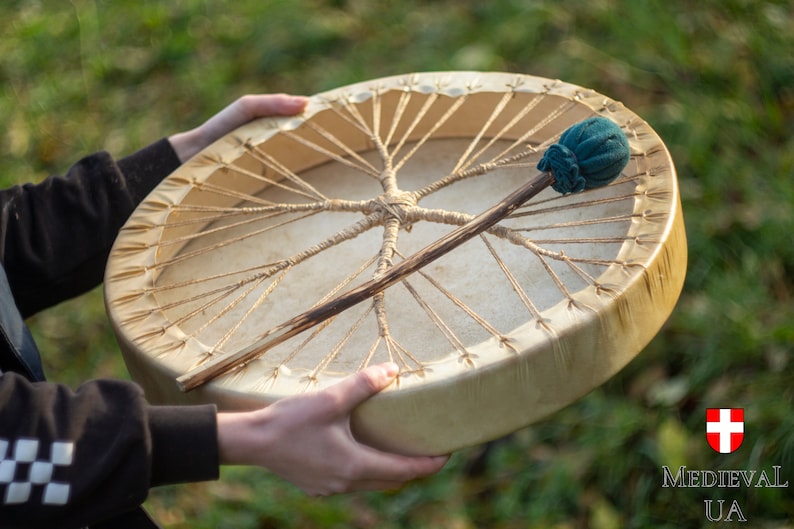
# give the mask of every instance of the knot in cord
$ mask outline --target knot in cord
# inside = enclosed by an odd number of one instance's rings
[[[393,193],[388,193],[384,195],[384,203],[393,206],[403,207],[403,208],[416,206],[416,200],[413,193],[404,191]]]
[[[386,193],[377,198],[377,202],[390,214],[402,222],[406,220],[406,211],[411,208],[417,205],[416,197],[413,193],[404,191]]]

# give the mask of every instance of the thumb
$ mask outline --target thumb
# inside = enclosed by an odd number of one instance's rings
[[[341,408],[348,412],[387,387],[396,377],[399,372],[399,367],[393,363],[385,363],[367,367],[354,374],[349,376],[327,390],[336,395]]]

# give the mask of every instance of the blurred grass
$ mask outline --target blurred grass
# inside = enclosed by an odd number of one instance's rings
[[[468,69],[525,72],[588,86],[621,101],[652,124],[670,149],[678,168],[690,250],[688,278],[677,309],[659,336],[618,376],[571,407],[494,445],[462,451],[440,475],[397,492],[311,499],[260,471],[225,468],[220,482],[159,489],[147,504],[168,527],[301,528],[620,528],[705,527],[703,499],[738,499],[750,527],[786,527],[794,517],[792,489],[723,490],[662,488],[661,466],[718,469],[783,467],[784,478],[794,481],[794,415],[792,411],[794,316],[794,9],[789,2],[736,0],[689,2],[462,0],[379,2],[362,0],[127,1],[75,0],[68,2],[7,1],[0,8],[0,122],[3,126],[0,180],[6,186],[63,171],[80,156],[104,148],[120,156],[166,134],[192,127],[243,93],[280,91],[308,94],[379,76],[415,71]],[[50,378],[74,385],[92,376],[126,376],[97,291],[36,316],[30,323],[45,354]],[[741,450],[723,457],[711,452],[703,438],[705,407],[744,407],[747,436]]]

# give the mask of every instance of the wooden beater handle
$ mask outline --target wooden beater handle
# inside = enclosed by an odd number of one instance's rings
[[[517,208],[549,186],[561,193],[566,194],[606,185],[618,177],[630,158],[629,144],[621,129],[609,119],[602,117],[592,117],[568,128],[561,136],[559,142],[550,146],[538,164],[539,175],[466,224],[456,229],[374,278],[353,289],[307,311],[266,332],[259,340],[242,350],[217,357],[178,378],[177,382],[182,391],[189,391],[262,355],[270,349],[305,330],[310,328],[371,297],[488,229],[509,215]]]
[[[182,391],[190,391],[227,372],[260,356],[272,348],[307,329],[313,327],[384,290],[419,269],[441,257],[458,246],[485,231],[509,215],[517,208],[555,182],[552,172],[544,172],[539,175],[466,224],[457,228],[389,269],[379,276],[368,281],[355,288],[309,310],[269,330],[263,337],[244,349],[215,358],[179,377],[177,383]]]

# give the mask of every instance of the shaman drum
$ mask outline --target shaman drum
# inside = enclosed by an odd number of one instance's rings
[[[503,436],[550,414],[602,384],[641,351],[670,315],[682,288],[686,265],[686,241],[675,171],[668,150],[649,125],[623,105],[593,91],[559,81],[508,73],[442,72],[396,76],[348,86],[313,96],[302,116],[259,119],[227,135],[174,172],[145,199],[122,230],[112,252],[106,274],[106,304],[129,370],[154,403],[216,402],[222,410],[260,407],[284,396],[326,387],[366,365],[391,360],[402,367],[397,382],[356,409],[352,423],[357,437],[373,446],[409,454],[441,454]],[[619,178],[606,187],[564,196],[548,189],[485,232],[359,304],[220,374],[190,392],[181,391],[175,380],[219,358],[247,348],[283,322],[378,275],[474,217],[538,174],[536,163],[567,127],[593,116],[607,117],[625,131],[632,157]]]

